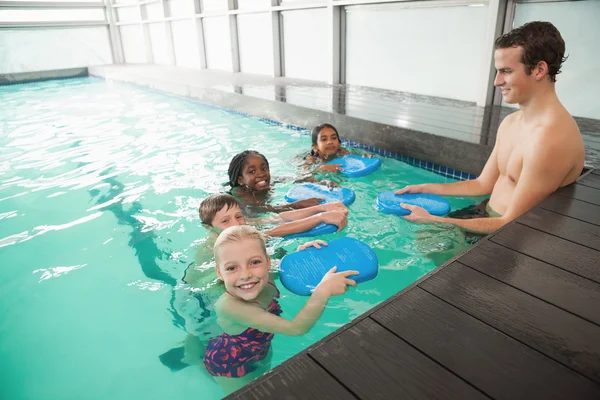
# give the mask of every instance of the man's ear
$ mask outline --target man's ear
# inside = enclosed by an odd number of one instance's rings
[[[538,63],[534,69],[534,74],[536,81],[539,81],[548,75],[549,71],[549,69],[548,64],[544,61],[543,61],[538,62]]]

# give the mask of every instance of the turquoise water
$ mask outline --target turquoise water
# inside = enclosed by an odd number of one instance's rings
[[[294,176],[295,167],[291,161],[310,148],[310,136],[186,100],[130,86],[87,78],[0,87],[0,374],[0,399],[107,399],[222,398],[223,392],[199,366],[172,372],[159,361],[158,355],[181,345],[186,335],[173,299],[186,288],[180,280],[186,267],[194,259],[195,245],[208,235],[197,219],[198,204],[208,194],[222,191],[231,156],[246,149],[258,149],[270,160],[272,176]],[[277,365],[415,281],[466,247],[463,235],[454,229],[411,224],[398,217],[380,214],[374,207],[375,194],[411,183],[451,181],[433,173],[385,157],[382,168],[368,177],[337,180],[357,192],[357,201],[350,207],[349,224],[343,232],[326,236],[325,240],[347,235],[364,240],[373,247],[380,261],[379,277],[331,301],[318,324],[305,337],[276,337],[273,342],[273,366]],[[291,319],[306,300],[291,294],[279,284],[284,315]],[[475,203],[479,199],[450,198],[453,210]],[[272,243],[291,251],[306,240],[296,239]],[[275,186],[280,200],[292,184]]]

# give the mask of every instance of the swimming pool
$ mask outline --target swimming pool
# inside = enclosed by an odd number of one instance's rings
[[[0,87],[0,257],[0,362],[3,379],[0,397],[14,399],[82,399],[178,398],[201,395],[203,400],[223,397],[220,387],[194,366],[173,373],[158,360],[161,354],[180,345],[185,337],[182,318],[173,303],[177,291],[186,290],[180,279],[194,255],[195,244],[207,236],[197,217],[198,202],[206,195],[224,190],[230,158],[245,149],[258,149],[270,160],[272,176],[293,176],[296,166],[289,162],[310,148],[310,136],[192,101],[123,84],[111,84],[92,77]],[[417,225],[377,212],[373,204],[377,193],[417,182],[446,182],[451,180],[393,159],[384,158],[382,168],[370,176],[340,181],[357,192],[357,200],[350,208],[349,225],[342,233],[327,235],[325,240],[347,235],[364,240],[374,248],[381,266],[378,277],[343,296],[333,298],[318,324],[305,337],[274,337],[272,367],[277,365],[415,281],[466,247],[463,236],[455,229]],[[291,294],[279,285],[284,316],[293,316],[306,301]],[[474,204],[480,199],[450,198],[452,210]],[[305,240],[297,239],[273,243],[290,251]],[[282,201],[291,184],[277,185],[276,198]]]

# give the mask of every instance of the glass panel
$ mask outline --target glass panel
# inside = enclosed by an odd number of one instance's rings
[[[301,3],[305,4],[320,3],[326,3],[329,1],[325,0],[281,0],[279,5],[298,5]]]
[[[176,62],[178,66],[190,67],[195,68],[200,68],[200,61],[196,29],[196,26],[193,21],[173,21],[171,24]]]
[[[149,4],[141,6],[146,8],[146,20],[151,21],[163,20],[163,7],[161,2],[150,4]]]
[[[202,0],[203,11],[227,11],[228,9],[228,4],[227,0]]]
[[[271,4],[271,0],[238,0],[238,9],[266,9],[270,8]]]
[[[0,36],[0,73],[13,73],[71,68],[97,65],[112,64],[112,58],[107,26],[61,29],[50,29],[38,28],[34,30],[24,29],[2,29]]]
[[[43,10],[31,9],[22,9],[12,10],[8,9],[0,10],[0,22],[21,22],[42,21],[46,22],[55,21],[105,21],[105,14],[103,9],[100,8],[96,9],[47,9]]]
[[[309,9],[311,10],[287,11],[282,12],[283,20],[284,47],[285,76],[322,81],[327,81],[328,65],[327,60],[329,56],[327,48],[327,14],[325,9]]]
[[[534,20],[551,22],[556,26],[565,41],[568,60],[563,64],[562,73],[557,76],[556,91],[561,101],[568,111],[575,116],[600,119],[600,102],[598,102],[598,93],[600,93],[600,82],[599,75],[600,55],[598,41],[600,37],[600,2],[595,0],[584,1],[547,3],[517,4],[513,26],[517,27]]]
[[[228,17],[217,17],[203,18],[205,37],[205,48],[207,59],[207,65],[209,69],[215,69],[219,70],[232,71],[232,59],[230,33]]]
[[[116,8],[118,21],[121,22],[127,22],[140,21],[141,19],[140,9],[136,6],[137,7],[132,7]]]
[[[333,111],[332,102],[332,87],[318,88],[305,88],[301,87],[287,86],[285,90],[286,103],[304,107],[331,112]]]
[[[387,6],[347,7],[346,80],[348,84],[354,84],[468,101],[477,101],[480,87],[486,54],[489,48],[484,42],[488,10],[487,6],[474,7],[466,6],[410,9],[395,5]]]
[[[271,13],[257,13],[259,14],[238,15],[237,19],[238,25],[238,29],[240,60],[240,67],[242,72],[270,75],[272,76],[274,72],[273,51],[271,23]]]
[[[166,5],[169,12],[169,16],[171,17],[188,16],[192,17],[195,13],[195,6],[193,0],[168,0]]]
[[[155,65],[156,64],[170,64],[168,52],[168,46],[166,38],[165,29],[164,23],[153,23],[149,25],[149,31],[151,40],[152,50]]]
[[[99,3],[103,4],[103,0],[36,0],[36,2],[51,3],[55,3],[68,1],[70,3]],[[30,2],[33,0],[3,0],[3,3],[15,3],[17,4],[23,2]]]
[[[126,63],[145,63],[146,61],[145,48],[142,27],[139,25],[132,25],[128,26],[123,26],[119,27],[125,59]]]
[[[275,92],[276,89],[271,85],[263,86],[244,85],[242,89],[242,94],[247,96],[259,98],[269,100],[279,100],[281,99],[276,99]]]

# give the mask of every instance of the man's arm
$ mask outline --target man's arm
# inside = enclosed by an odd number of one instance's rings
[[[395,192],[396,194],[413,193],[425,193],[450,196],[476,196],[487,195],[491,193],[496,182],[499,176],[498,162],[497,157],[497,142],[481,173],[476,179],[444,184],[424,184],[407,186]]]
[[[424,218],[431,222],[449,223],[470,231],[481,233],[489,233],[495,231],[521,215],[541,202],[560,187],[560,185],[569,171],[555,161],[563,157],[562,148],[559,143],[549,143],[541,140],[535,144],[533,149],[524,156],[521,174],[506,212],[503,216],[491,218],[480,218],[467,220],[430,216]],[[415,216],[409,215],[405,219],[423,221],[422,209],[420,209]],[[541,137],[549,137],[549,133],[536,133]],[[413,209],[412,205],[404,208]]]

